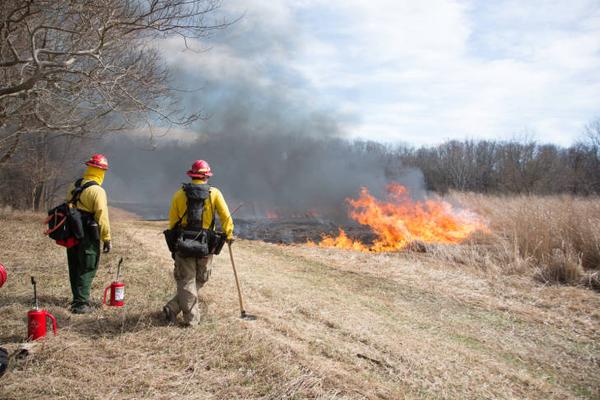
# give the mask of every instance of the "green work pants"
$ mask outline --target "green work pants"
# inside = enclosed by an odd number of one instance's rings
[[[88,304],[92,282],[95,276],[97,271],[100,253],[100,242],[97,240],[92,240],[86,235],[78,245],[67,249],[67,253],[70,283],[73,297],[72,307],[78,307]]]

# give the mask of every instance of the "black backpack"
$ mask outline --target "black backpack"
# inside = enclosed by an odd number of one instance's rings
[[[99,184],[93,180],[81,185],[83,179],[79,179],[75,184],[71,199],[55,207],[48,211],[48,217],[45,222],[49,226],[45,233],[59,245],[69,248],[79,244],[79,242],[85,235],[84,218],[89,217],[89,213],[85,213],[75,207],[83,191],[87,188]]]
[[[176,253],[182,257],[205,257],[212,254],[218,255],[224,245],[226,238],[225,233],[214,231],[215,223],[215,217],[213,209],[213,218],[207,230],[203,228],[203,212],[206,199],[212,209],[212,204],[210,201],[210,186],[206,184],[184,184],[183,189],[186,195],[187,201],[187,208],[184,216],[187,215],[188,223],[184,230],[181,226],[183,215],[179,220],[173,229],[163,231],[169,249],[172,253]]]

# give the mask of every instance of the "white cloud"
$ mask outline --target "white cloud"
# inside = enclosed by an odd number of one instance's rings
[[[267,2],[256,0],[230,0],[223,3],[229,15],[245,15],[242,19],[211,43],[211,51],[200,54],[175,50],[175,42],[167,42],[163,47],[172,61],[183,68],[201,70],[204,78],[226,82],[252,80],[256,86],[289,90],[298,101],[304,98],[312,107],[337,110],[340,114],[356,114],[352,125],[345,124],[352,135],[386,141],[404,140],[417,144],[438,142],[448,138],[480,137],[507,139],[522,131],[534,132],[541,139],[569,145],[590,120],[600,116],[600,4],[597,0],[549,1],[504,0],[500,1],[434,0],[420,2],[406,0],[277,0]]]

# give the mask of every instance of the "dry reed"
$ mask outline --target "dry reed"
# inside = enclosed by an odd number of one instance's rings
[[[453,193],[451,198],[476,211],[488,220],[492,232],[485,238],[481,237],[473,241],[475,245],[485,243],[491,252],[487,258],[497,260],[496,265],[502,270],[511,273],[532,273],[539,280],[550,283],[578,284],[589,280],[589,274],[600,268],[600,200],[596,198],[580,198],[569,196],[493,196],[477,194]]]

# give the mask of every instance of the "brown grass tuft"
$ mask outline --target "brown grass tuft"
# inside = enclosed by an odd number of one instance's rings
[[[596,291],[600,292],[600,272],[595,272],[593,273],[589,273],[584,276],[581,280],[581,284],[590,288]]]
[[[554,249],[553,253],[550,257],[545,257],[545,261],[537,268],[534,274],[535,278],[545,283],[575,284],[579,283],[584,273],[581,263],[575,256],[566,254],[558,249]]]

